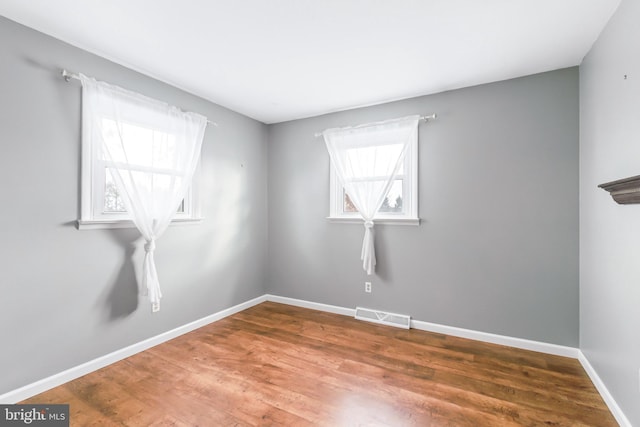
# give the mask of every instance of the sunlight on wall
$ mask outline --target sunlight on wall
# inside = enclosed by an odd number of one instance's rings
[[[227,162],[218,164],[213,171],[211,167],[208,173],[203,176],[204,182],[210,184],[204,193],[203,206],[207,216],[205,224],[206,228],[205,234],[207,238],[202,241],[200,249],[201,258],[199,267],[206,275],[219,270],[224,270],[234,264],[233,270],[237,273],[242,264],[237,262],[237,257],[246,250],[250,243],[250,233],[246,226],[250,215],[251,205],[248,192],[249,184],[247,174],[243,166]]]

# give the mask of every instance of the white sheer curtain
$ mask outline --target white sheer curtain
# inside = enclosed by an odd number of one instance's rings
[[[147,292],[154,312],[160,309],[161,292],[154,260],[155,242],[165,231],[186,195],[199,160],[202,142],[207,122],[205,117],[194,113],[184,112],[177,108],[130,91],[80,75],[83,88],[83,138],[90,138],[92,148],[114,180],[124,205],[132,220],[146,241],[142,273],[142,286]]]
[[[376,264],[373,229],[375,216],[382,204],[404,160],[405,155],[411,143],[418,135],[419,115],[407,117],[353,127],[325,130],[323,134],[335,173],[353,204],[364,220],[365,231],[361,255],[364,270],[371,276]]]

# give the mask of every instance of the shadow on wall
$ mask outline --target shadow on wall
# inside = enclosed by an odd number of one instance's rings
[[[134,266],[134,259],[136,248],[135,242],[140,237],[138,231],[134,229],[127,229],[125,230],[108,230],[108,235],[123,249],[124,253],[122,264],[112,283],[99,302],[106,314],[107,320],[111,321],[127,317],[136,311],[140,302],[140,289],[138,283]]]
[[[392,267],[390,258],[388,255],[389,250],[388,246],[389,244],[384,233],[380,229],[376,230],[374,226],[374,242],[376,261],[375,275],[381,280],[385,282],[392,282]]]

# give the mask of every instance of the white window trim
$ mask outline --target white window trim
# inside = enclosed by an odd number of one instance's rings
[[[135,224],[129,219],[122,219],[118,220],[92,220],[88,221],[78,220],[77,225],[79,230],[102,229],[136,228]],[[179,225],[179,226],[186,225],[194,225],[202,222],[203,218],[195,219],[190,218],[186,219],[174,218],[171,223],[170,226]]]
[[[108,213],[100,212],[100,207],[104,204],[105,168],[104,162],[97,155],[98,149],[92,141],[82,137],[81,173],[80,217],[77,221],[78,230],[99,229],[132,228],[136,227],[127,212],[112,212]],[[184,200],[184,212],[177,213],[169,225],[188,225],[199,224],[204,219],[202,215],[200,187],[200,160],[193,177],[191,185]]]
[[[377,225],[389,225],[412,226],[417,226],[421,223],[419,218],[375,218],[373,222]],[[335,217],[327,217],[327,220],[332,223],[354,224],[358,224],[362,226],[364,220],[360,217],[345,218]]]
[[[404,214],[394,213],[378,213],[373,219],[376,224],[395,225],[409,225],[416,226],[420,224],[420,220],[418,216],[418,143],[417,138],[409,144],[409,152],[405,155],[403,189],[403,207],[406,209]],[[333,223],[345,223],[362,224],[362,216],[358,213],[349,213],[343,212],[344,203],[343,196],[343,188],[336,176],[334,168],[330,164],[330,199],[329,203],[330,211],[327,220]]]

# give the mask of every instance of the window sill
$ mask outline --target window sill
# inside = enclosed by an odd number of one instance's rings
[[[417,226],[421,223],[419,218],[378,218],[374,220],[374,225],[392,225],[413,226]],[[363,224],[363,219],[360,217],[327,217],[327,220],[332,223]]]
[[[131,220],[77,220],[77,226],[78,230],[105,229],[132,228],[136,228],[134,224]],[[170,226],[196,225],[202,222],[203,218],[179,218],[171,220]]]

